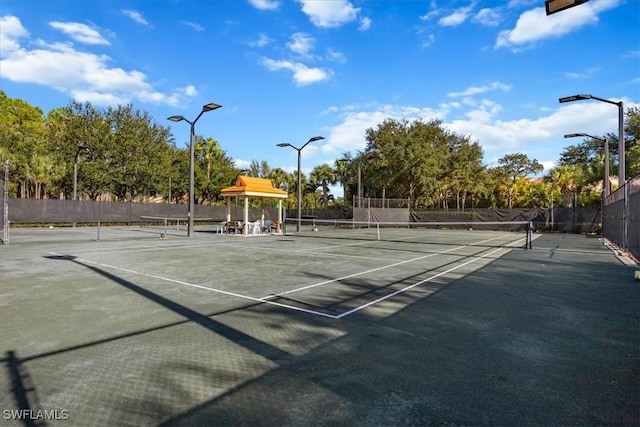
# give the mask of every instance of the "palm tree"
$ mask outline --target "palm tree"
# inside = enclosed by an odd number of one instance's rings
[[[216,151],[220,150],[220,146],[216,140],[212,138],[202,139],[204,138],[198,138],[195,147],[195,151],[198,157],[204,159],[206,174],[207,181],[208,183],[211,179],[212,166]]]
[[[349,157],[347,157],[348,152],[342,159],[335,160],[335,173],[337,182],[339,182],[342,187],[343,193],[343,206],[347,206],[347,191],[346,187],[348,179],[347,175],[348,167],[349,162],[351,161]]]
[[[337,176],[336,171],[327,164],[322,164],[314,168],[311,173],[311,182],[315,182],[319,183],[322,189],[322,193],[323,205],[324,209],[328,209],[329,193],[329,184],[335,184],[337,181]]]
[[[571,207],[573,204],[571,195],[579,192],[584,182],[584,171],[579,165],[562,165],[556,167],[550,171],[549,180],[550,181],[560,188],[565,206]]]
[[[274,168],[269,171],[268,177],[271,181],[273,186],[277,188],[281,188],[286,187],[287,180],[288,174],[281,168]]]

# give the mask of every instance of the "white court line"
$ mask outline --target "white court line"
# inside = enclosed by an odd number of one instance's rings
[[[248,300],[256,302],[269,304],[280,307],[294,310],[316,315],[336,319],[335,315],[325,313],[279,303],[271,301],[264,301],[261,299],[244,295],[203,286],[161,276],[140,272],[133,270],[93,261],[80,258],[74,258],[74,261],[78,261],[84,263],[91,264],[106,268],[123,271],[131,274],[138,275],[155,279],[179,284],[216,293],[222,294]],[[51,255],[58,256],[68,256],[66,255],[54,252],[50,252]]]
[[[140,272],[134,270],[80,258],[73,258],[78,262],[96,265],[106,268],[123,271],[132,274],[183,285],[212,292],[284,308],[332,319],[339,319],[354,313],[372,305],[387,299],[430,281],[436,278],[484,258],[504,249],[505,248],[499,248],[491,252],[474,258],[468,261],[409,286],[373,301],[337,315],[330,314],[289,305],[267,300],[267,298],[272,298],[325,284],[333,283],[337,281],[411,262],[416,261],[466,247],[480,244],[503,237],[499,236],[491,239],[484,240],[468,245],[461,246],[443,251],[369,270],[340,278],[311,285],[289,291],[283,293],[260,298],[252,297],[236,293],[208,287],[187,282],[156,275]],[[57,256],[69,256],[56,252],[48,252],[52,255]],[[509,246],[515,245],[524,239],[520,239],[508,245]]]
[[[336,319],[340,319],[363,309],[409,290],[417,286],[421,285],[441,276],[456,270],[467,265],[482,259],[504,249],[505,248],[499,248],[493,251],[474,258],[459,265],[425,279],[414,284],[406,287],[380,298],[342,313],[335,317]]]
[[[380,298],[342,313],[336,316],[336,319],[340,319],[363,309],[409,290],[417,286],[421,285],[441,276],[489,256],[506,248],[499,248],[490,252],[474,258],[459,265],[437,274],[421,281]],[[520,239],[506,246],[514,246],[518,243],[527,239]]]
[[[421,260],[438,255],[445,254],[449,252],[464,248],[470,246],[478,245],[504,237],[504,235],[484,240],[467,245],[460,246],[443,251],[433,253],[419,257],[394,263],[368,270],[317,283],[305,286],[276,294],[272,294],[265,296],[259,299],[265,301],[292,293],[301,291],[316,287],[333,283],[346,279],[374,272],[393,267]]]

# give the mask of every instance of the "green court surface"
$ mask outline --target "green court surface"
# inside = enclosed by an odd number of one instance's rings
[[[183,230],[133,226],[13,229],[9,245],[0,248],[0,398],[0,425],[98,426],[287,425],[640,425],[640,284],[634,280],[635,265],[620,257],[596,237],[558,234],[534,235],[532,250],[524,249],[524,233],[474,230],[365,230],[359,234],[341,232],[243,236],[216,233],[215,226],[197,229],[189,239]]]

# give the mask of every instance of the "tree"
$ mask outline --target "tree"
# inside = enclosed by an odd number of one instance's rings
[[[95,200],[102,194],[112,191],[113,177],[109,171],[111,144],[111,128],[104,116],[104,112],[95,108],[89,103],[81,103],[73,101],[64,107],[51,110],[46,117],[48,136],[51,152],[57,164],[63,168],[58,175],[57,184],[59,190],[65,197],[70,198],[72,194],[74,161],[79,146],[85,146],[89,149],[79,157],[78,176],[78,194],[80,198],[86,194],[90,199]]]
[[[640,143],[637,142],[640,140],[640,107],[634,107],[627,110],[626,114],[625,129],[626,141],[625,139],[626,151],[626,169],[627,177],[631,177],[640,174]]]
[[[195,152],[197,168],[196,171],[196,191],[198,203],[206,202],[210,204],[214,203],[221,197],[220,193],[222,189],[230,184],[239,172],[235,167],[233,160],[228,157],[226,153],[219,145],[215,139],[198,137],[196,140]]]
[[[584,182],[584,169],[579,165],[563,165],[555,167],[551,170],[547,177],[547,180],[557,186],[560,190],[563,199],[562,201],[564,206],[570,207],[574,206],[575,195],[578,193]]]
[[[324,210],[328,208],[329,196],[330,196],[329,189],[329,184],[335,184],[337,181],[337,177],[334,169],[327,164],[323,164],[315,167],[312,171],[310,177],[310,181],[313,183],[318,183],[322,191],[322,196]]]
[[[469,139],[443,129],[441,120],[432,120],[428,122],[387,119],[375,129],[371,128],[366,130],[367,144],[366,150],[358,156],[369,188],[373,187],[382,197],[409,198],[414,201],[414,205],[447,207],[447,198],[452,195],[456,196],[458,207],[462,206],[467,194],[473,191],[473,178],[482,168],[482,151],[477,143],[470,143]]]
[[[113,193],[122,200],[131,201],[142,195],[164,194],[163,188],[166,188],[163,170],[168,157],[170,136],[169,129],[154,122],[148,113],[135,109],[130,104],[125,106],[109,107],[105,113],[105,117],[111,128],[109,149],[108,170],[113,178]]]
[[[266,160],[260,161],[256,160],[252,160],[249,169],[248,175],[253,177],[268,178],[270,174],[271,168]]]
[[[279,168],[271,169],[268,177],[271,181],[273,186],[276,188],[287,189],[287,173],[283,169]]]
[[[542,171],[544,168],[538,161],[529,159],[527,155],[520,153],[508,154],[498,160],[504,176],[506,180],[504,183],[507,188],[508,209],[511,209],[513,200],[516,181],[520,178]]]
[[[350,153],[343,153],[343,158],[335,160],[334,165],[337,183],[341,185],[343,192],[342,202],[343,206],[346,206],[348,202],[347,186],[349,179],[349,164],[351,161],[351,157]]]
[[[48,156],[48,149],[46,143],[46,129],[44,123],[43,114],[41,109],[30,105],[23,100],[8,98],[4,91],[0,91],[0,143],[2,158],[0,159],[3,163],[8,160],[12,170],[12,178],[18,183],[17,196],[23,198],[34,196],[39,198],[42,193],[42,186],[46,186],[48,180],[41,175],[43,165],[47,161],[42,158]],[[36,184],[37,179],[41,182]]]
[[[478,180],[484,167],[482,163],[483,153],[479,143],[470,143],[469,138],[454,137],[452,136],[449,142],[450,151],[448,164],[451,183],[451,190],[455,193],[456,199],[456,208],[463,211],[468,194],[476,192],[479,187]]]

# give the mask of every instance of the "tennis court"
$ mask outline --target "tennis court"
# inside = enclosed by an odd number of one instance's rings
[[[592,424],[640,423],[637,395],[640,390],[638,286],[633,279],[634,266],[624,262],[595,237],[529,234],[521,224],[495,231],[476,226],[438,227],[353,226],[316,222],[287,225],[288,233],[243,236],[218,233],[214,224],[196,228],[192,238],[186,238],[184,229],[154,226],[12,229],[11,244],[1,248],[2,363],[0,406],[7,425],[26,425],[25,414],[43,425],[365,425]]]

